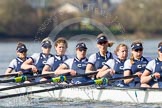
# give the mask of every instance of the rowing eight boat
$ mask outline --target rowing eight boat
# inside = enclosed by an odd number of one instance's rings
[[[54,86],[57,88],[58,85],[49,86],[45,86],[41,85],[43,86],[33,86],[27,87],[17,88],[10,90],[1,91],[0,94],[4,93],[7,94],[5,93],[12,95],[10,94],[21,93],[27,93],[31,91],[35,91],[47,89],[45,90],[47,91],[39,93],[35,93],[28,95],[36,98],[43,98],[47,97],[56,98],[62,99],[60,98],[73,99],[81,99],[86,101],[87,100],[105,101],[118,102],[137,103],[162,103],[162,90],[160,89],[155,89],[137,88],[122,88],[112,87],[100,88],[96,88],[94,85],[78,87],[71,87],[67,86],[68,85],[61,85],[64,86],[64,88],[63,89],[55,89],[51,91],[49,91],[47,90]],[[0,88],[5,88],[11,86],[9,83],[8,85],[4,84],[6,85],[1,85]]]

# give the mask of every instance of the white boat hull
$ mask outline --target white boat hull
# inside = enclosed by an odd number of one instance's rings
[[[162,103],[162,93],[161,89],[137,89],[119,88],[111,88],[101,89],[97,89],[91,86],[84,86],[84,87],[66,88],[67,89],[49,91],[40,93],[37,93],[29,95],[29,96],[36,97],[42,97],[40,98],[47,97],[55,98],[62,99],[60,98],[73,99],[81,99],[86,101],[87,100],[105,101],[118,102],[137,103]],[[30,87],[25,87],[9,90],[1,91],[1,93],[9,94],[22,93],[44,89],[47,87],[43,87],[34,86]],[[0,86],[0,88],[5,88],[8,86]]]

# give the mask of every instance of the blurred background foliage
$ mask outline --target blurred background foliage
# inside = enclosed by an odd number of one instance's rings
[[[102,23],[109,28],[111,32],[115,35],[119,35],[123,33],[130,34],[147,34],[151,35],[153,34],[162,35],[162,0],[85,0],[29,0],[0,0],[0,38],[15,38],[32,39],[36,36],[42,36],[42,38],[48,36],[52,29],[58,25],[62,22],[68,19],[78,17],[85,17],[92,18]],[[86,33],[92,33],[96,34],[100,32],[98,28],[89,23],[87,19],[78,23],[67,26],[59,35],[66,35],[68,36],[78,34],[83,32]]]

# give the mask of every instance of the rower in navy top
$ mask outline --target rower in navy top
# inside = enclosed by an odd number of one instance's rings
[[[53,56],[54,55],[50,54],[51,48],[52,46],[50,40],[47,38],[45,38],[42,42],[42,53],[35,53],[30,57],[29,58],[29,59],[24,62],[21,67],[21,68],[25,70],[27,69],[31,69],[33,71],[31,72],[37,73],[38,71],[38,74],[41,74],[44,66],[48,59],[49,58]]]
[[[151,60],[146,67],[145,71],[144,72],[141,77],[141,87],[146,87],[151,88],[149,87],[154,88],[162,88],[162,80],[158,80],[161,78],[162,74],[162,43],[161,41],[158,45],[158,58]]]
[[[86,53],[87,49],[86,45],[83,43],[78,43],[76,46],[76,57],[74,58],[70,58],[66,60],[63,64],[61,64],[55,72],[58,75],[68,73],[73,76],[77,74],[84,74],[85,72],[86,67],[88,60],[86,57]],[[82,83],[86,82],[87,81],[91,79],[87,77],[76,77],[78,78],[73,78],[71,82],[75,84]]]
[[[91,55],[90,56],[88,60],[88,65],[87,63],[86,71],[87,73],[93,71],[97,71],[95,70],[99,71],[107,60],[112,59],[113,57],[112,53],[107,50],[107,47],[111,47],[113,44],[113,42],[109,42],[107,39],[106,35],[104,34],[99,34],[97,37],[97,46],[99,50],[99,52],[97,53],[95,53]]]
[[[60,65],[66,60],[69,58],[67,57],[69,56],[65,55],[66,50],[68,46],[68,45],[67,41],[63,38],[58,38],[55,42],[54,47],[56,51],[56,55],[52,56],[54,57],[49,58],[43,69],[43,73],[41,74],[54,73],[55,71],[59,66]],[[46,80],[46,78],[44,78],[40,81],[42,81]]]
[[[27,49],[25,44],[21,42],[19,42],[17,46],[16,51],[17,57],[10,62],[9,66],[6,71],[5,74],[12,74],[12,71],[15,70],[15,72],[19,74],[19,75],[23,74],[24,75],[33,75],[30,73],[31,74],[27,74],[31,71],[27,70],[25,70],[21,69],[21,66],[24,61],[28,59],[27,54]]]
[[[116,54],[117,58],[111,59],[110,59],[106,62],[102,68],[98,73],[96,77],[98,77],[96,78],[106,77],[107,74],[108,76],[111,75],[113,79],[114,78],[119,77],[123,77],[123,73],[124,71],[123,69],[125,60],[127,59],[128,53],[128,49],[127,45],[123,44],[119,44],[116,48],[117,49],[113,52]],[[112,83],[112,86],[124,87],[125,86],[123,81],[121,80],[119,81],[114,81],[116,82]]]
[[[132,50],[131,52],[132,54],[130,58],[131,59],[126,60],[126,62],[124,64],[124,76],[137,75],[139,76],[136,78],[125,79],[124,82],[124,83],[129,85],[131,87],[140,87],[140,78],[142,74],[145,69],[145,68],[148,63],[150,59],[142,56],[143,52],[143,46],[141,42],[140,41],[137,41],[133,42],[131,46]]]

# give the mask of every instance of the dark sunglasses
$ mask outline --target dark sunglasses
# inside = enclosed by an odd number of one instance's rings
[[[51,46],[43,46],[43,48],[47,49],[47,48],[51,49]]]
[[[80,52],[85,51],[87,50],[85,49],[79,49]]]
[[[105,44],[108,42],[106,41],[105,42],[101,42],[97,43],[100,45]]]
[[[17,51],[20,53],[26,53],[28,51]]]
[[[133,51],[138,52],[139,51],[143,51],[143,49],[136,49]]]

